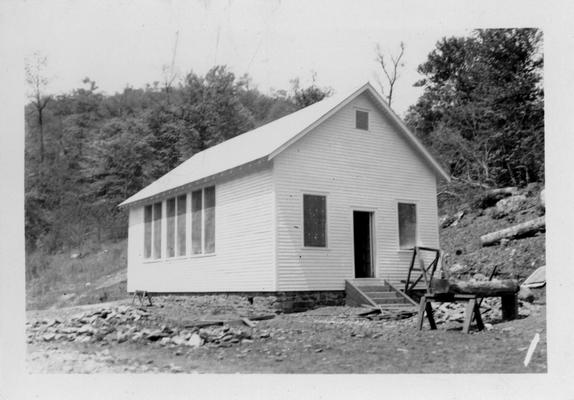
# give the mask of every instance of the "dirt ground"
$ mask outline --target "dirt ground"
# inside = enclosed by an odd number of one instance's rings
[[[27,327],[28,339],[27,367],[30,373],[155,373],[361,373],[542,373],[547,372],[546,307],[543,301],[522,305],[519,319],[512,321],[488,321],[490,329],[463,334],[460,323],[450,321],[439,325],[437,330],[430,331],[426,320],[423,332],[416,329],[416,316],[407,319],[373,321],[356,315],[365,309],[345,307],[325,307],[301,313],[279,314],[268,320],[252,321],[252,328],[240,321],[240,316],[274,315],[262,304],[249,304],[245,299],[235,296],[180,297],[167,296],[154,299],[154,305],[139,312],[139,305],[131,306],[129,301],[41,311],[29,311]],[[113,332],[101,340],[74,341],[44,337],[48,325],[65,327],[72,318],[106,308],[120,306],[127,313],[143,312],[145,317],[131,324],[139,330],[146,328],[170,331],[172,336],[198,321],[235,321],[220,327],[205,327],[202,332],[241,332],[241,339],[224,342],[214,341],[195,347],[174,343],[167,340],[106,340],[128,326],[130,322],[119,322],[113,326]],[[529,345],[537,332],[540,340],[527,367],[523,364]]]

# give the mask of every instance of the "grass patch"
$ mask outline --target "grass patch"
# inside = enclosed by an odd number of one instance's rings
[[[108,301],[126,297],[125,273],[127,266],[127,242],[124,240],[119,242],[106,243],[94,248],[85,248],[75,251],[51,255],[40,252],[35,252],[27,255],[26,264],[26,309],[44,309],[54,306],[63,306],[93,302]]]

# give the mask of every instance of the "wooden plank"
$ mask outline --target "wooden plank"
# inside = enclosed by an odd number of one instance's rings
[[[350,306],[359,306],[363,304],[368,304],[374,307],[378,307],[378,305],[373,301],[363,292],[355,285],[346,279],[345,283],[346,299],[346,304]]]
[[[476,299],[469,299],[466,306],[465,311],[465,317],[463,325],[463,333],[468,333],[470,329],[470,325],[473,319],[474,308],[475,308],[476,303]]]
[[[424,316],[426,308],[426,304],[427,300],[425,296],[423,296],[420,301],[418,316],[417,321],[417,325],[419,330],[422,330],[424,320]]]
[[[397,293],[406,300],[413,305],[418,305],[412,298],[402,291],[397,288],[388,281],[385,280],[385,285],[387,285],[391,288],[390,289]]]
[[[436,330],[437,328],[434,318],[434,310],[433,312],[431,301],[426,300],[426,304],[425,306],[427,318],[428,318],[431,330]]]

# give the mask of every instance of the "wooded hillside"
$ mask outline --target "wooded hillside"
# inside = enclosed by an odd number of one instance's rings
[[[28,65],[27,74],[31,90],[31,101],[25,108],[26,126],[26,242],[28,252],[35,249],[48,253],[78,247],[89,241],[115,240],[127,235],[127,217],[125,211],[117,209],[119,203],[198,152],[317,101],[330,94],[330,90],[312,86],[302,89],[295,79],[290,91],[277,91],[267,96],[251,86],[248,75],[238,79],[224,66],[213,67],[204,77],[191,72],[177,86],[166,81],[162,86],[157,82],[142,89],[126,87],[121,93],[106,95],[99,90],[96,82],[86,78],[83,87],[55,97],[42,92],[46,82],[42,75],[42,64],[46,60],[40,60],[34,65]]]

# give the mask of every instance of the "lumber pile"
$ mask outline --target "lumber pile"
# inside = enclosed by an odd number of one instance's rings
[[[538,232],[545,230],[545,217],[540,217],[505,229],[504,229],[481,236],[480,241],[482,246],[488,246],[497,244],[504,240],[509,240],[523,237],[532,236]]]
[[[416,309],[411,307],[407,308],[406,307],[396,308],[374,308],[359,314],[357,315],[372,320],[399,320],[409,318],[413,316],[417,313]]]

